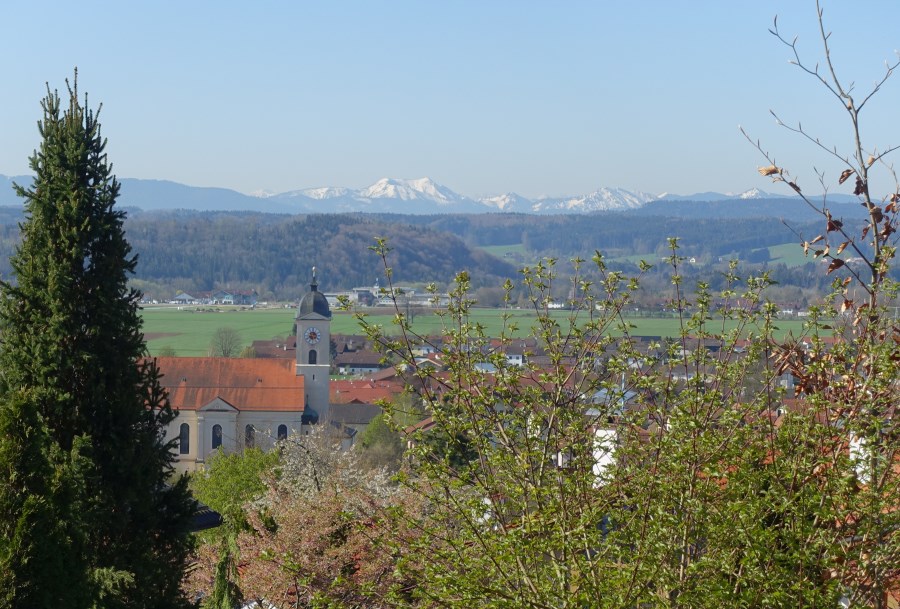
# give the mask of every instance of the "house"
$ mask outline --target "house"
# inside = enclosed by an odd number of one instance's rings
[[[404,392],[405,382],[400,378],[385,379],[377,380],[371,377],[357,380],[336,380],[331,382],[330,393],[330,405],[353,403],[374,403],[380,400],[390,400]]]
[[[245,291],[235,291],[217,290],[210,295],[210,304],[255,306],[258,300],[258,295],[255,290]]]
[[[382,408],[376,404],[356,402],[331,405],[331,424],[341,432],[341,443],[342,449],[347,450],[352,447],[360,433],[365,430],[374,418],[382,413]]]
[[[272,358],[294,360],[296,359],[296,336],[289,336],[288,337],[269,340],[255,340],[251,343],[251,347],[257,358]]]
[[[201,301],[196,297],[191,295],[183,292],[179,292],[170,302],[173,304],[187,305],[190,304],[197,304]]]
[[[363,351],[359,352],[347,352],[341,353],[335,357],[334,362],[338,374],[345,375],[363,375],[378,371],[386,366],[382,363],[383,358],[380,354],[369,351]]]

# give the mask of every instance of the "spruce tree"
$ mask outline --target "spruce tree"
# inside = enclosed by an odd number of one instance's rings
[[[0,284],[0,318],[3,340],[0,350],[0,428],[11,435],[0,444],[0,458],[5,458],[0,485],[0,506],[7,533],[14,522],[22,522],[21,535],[0,541],[1,579],[23,590],[57,589],[52,568],[37,569],[31,560],[15,560],[16,544],[38,555],[42,550],[40,535],[56,535],[57,555],[70,559],[64,568],[77,579],[61,591],[56,606],[143,607],[173,607],[181,603],[179,585],[189,547],[188,527],[194,506],[183,480],[171,483],[172,457],[163,432],[173,416],[153,362],[147,360],[138,308],[139,294],[126,283],[137,262],[123,232],[124,213],[114,206],[120,188],[108,162],[96,112],[80,102],[76,81],[67,84],[68,99],[62,102],[57,91],[50,91],[42,101],[43,117],[38,124],[42,142],[29,161],[36,178],[30,188],[15,186],[24,201],[26,218],[21,227],[22,241],[11,261],[14,279]],[[11,593],[4,606],[23,606],[29,598]],[[28,522],[52,522],[55,516],[60,524],[39,531]]]
[[[70,468],[61,467],[55,472],[51,460],[63,465],[50,450],[49,437],[32,402],[25,394],[6,395],[0,411],[0,534],[0,607],[86,606],[90,598],[90,579],[84,569],[83,555],[84,543],[77,543],[79,527],[68,527],[65,515],[61,510],[75,505],[70,494],[74,477]]]

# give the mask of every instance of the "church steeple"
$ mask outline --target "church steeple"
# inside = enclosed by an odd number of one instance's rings
[[[316,273],[316,268],[312,266],[312,276],[310,284],[310,291],[304,295],[300,302],[297,315],[298,319],[305,315],[316,314],[326,318],[330,319],[332,315],[326,297],[322,293],[318,291],[318,283]]]
[[[324,424],[328,419],[330,372],[330,324],[332,315],[327,299],[318,289],[316,268],[312,267],[310,291],[303,296],[299,304],[296,319],[296,352],[297,356],[296,373],[304,377],[305,403],[308,415]]]

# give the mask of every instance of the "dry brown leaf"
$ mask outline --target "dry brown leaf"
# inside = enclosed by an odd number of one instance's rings
[[[852,169],[845,169],[841,174],[839,178],[839,184],[843,184],[854,172]]]
[[[758,170],[761,175],[766,176],[771,176],[776,174],[780,174],[782,170],[775,165],[771,165],[766,167],[759,167]]]

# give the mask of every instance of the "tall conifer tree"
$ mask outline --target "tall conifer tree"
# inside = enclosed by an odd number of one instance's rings
[[[0,444],[0,458],[14,452],[16,442],[28,449],[30,457],[0,471],[0,516],[25,523],[56,514],[63,530],[55,541],[61,555],[74,559],[65,567],[78,578],[69,597],[59,597],[60,606],[141,607],[174,607],[180,602],[179,584],[189,546],[187,529],[194,506],[182,481],[169,486],[172,456],[164,440],[164,428],[173,416],[153,363],[147,362],[136,293],[126,284],[137,263],[123,232],[124,213],[114,206],[120,189],[105,155],[106,142],[101,136],[97,113],[78,100],[77,75],[62,103],[58,92],[50,90],[42,102],[41,143],[29,161],[36,177],[31,188],[15,187],[25,201],[26,219],[21,226],[22,242],[11,261],[15,279],[0,286],[0,320],[3,336],[0,358],[2,393],[0,425],[14,436]],[[5,578],[23,589],[55,589],[56,581],[38,581],[52,570],[38,569],[9,560],[0,564]],[[14,542],[37,553],[42,542],[31,534],[0,548],[0,557],[16,552]],[[5,604],[19,607],[28,599],[11,595]],[[31,505],[21,498],[22,493],[32,496]]]

